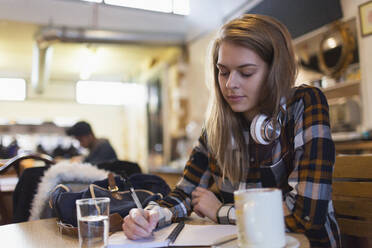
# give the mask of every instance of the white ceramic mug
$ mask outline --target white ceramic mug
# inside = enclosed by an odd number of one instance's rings
[[[238,239],[239,247],[271,247],[285,247],[285,230],[283,209],[282,202],[282,193],[280,189],[272,188],[255,188],[253,189],[248,189],[235,191],[234,195],[238,232]]]

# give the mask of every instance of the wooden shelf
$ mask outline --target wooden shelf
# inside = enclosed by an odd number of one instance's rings
[[[370,153],[372,152],[372,141],[370,140],[353,140],[349,141],[335,142],[335,148],[337,153],[350,154]]]
[[[360,81],[355,81],[353,82],[339,83],[333,86],[325,88],[321,88],[321,89],[328,99],[331,99],[343,97],[348,97],[356,95],[360,95]]]

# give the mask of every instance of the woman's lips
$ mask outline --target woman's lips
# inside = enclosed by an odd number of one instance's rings
[[[232,103],[239,102],[244,98],[244,97],[245,96],[232,95],[227,97],[229,101],[230,102],[234,102]]]

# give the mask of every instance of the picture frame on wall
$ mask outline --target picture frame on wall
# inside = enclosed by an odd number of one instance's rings
[[[360,21],[361,33],[363,37],[368,36],[372,34],[372,0],[359,5],[359,15]]]

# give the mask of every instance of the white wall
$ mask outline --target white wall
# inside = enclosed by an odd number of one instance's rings
[[[141,167],[144,172],[147,172],[149,168],[148,161],[148,144],[147,127],[146,104],[141,104],[136,106],[126,106],[122,109],[124,110],[121,116],[121,122],[116,123],[116,127],[112,126],[118,131],[117,135],[124,144],[122,147],[123,157],[125,160],[134,161],[138,163]]]
[[[210,48],[214,39],[216,35],[216,32],[213,32],[190,44],[188,44],[189,58],[189,66],[187,72],[186,79],[187,83],[185,89],[189,98],[190,105],[189,110],[190,115],[189,117],[189,121],[195,121],[200,127],[203,123],[205,118],[205,112],[207,108],[209,93],[207,86],[210,82],[209,83],[210,70],[211,66],[209,62],[210,60]]]

